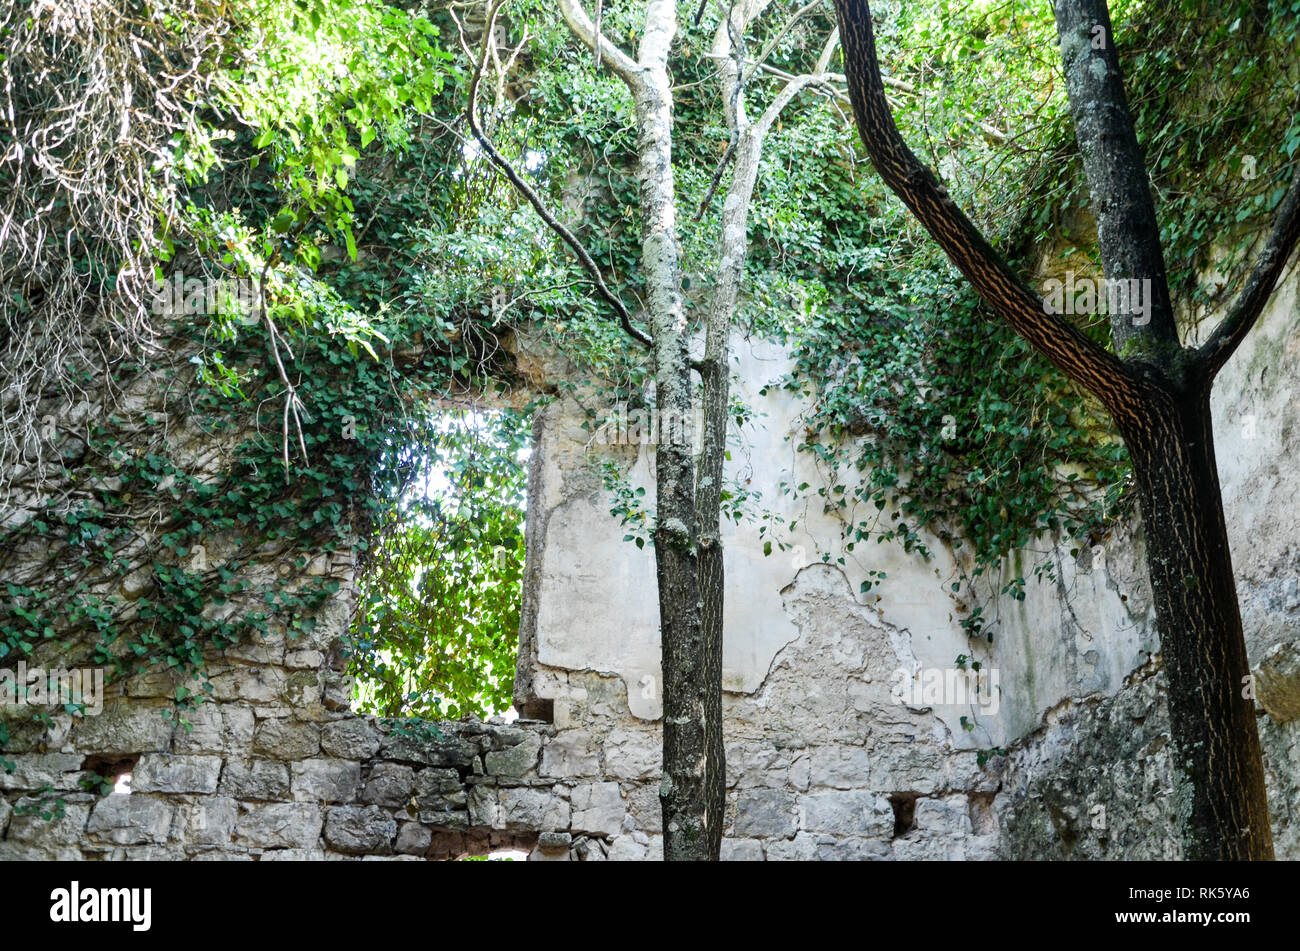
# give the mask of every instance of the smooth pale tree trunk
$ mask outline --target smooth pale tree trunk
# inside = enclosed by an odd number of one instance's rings
[[[672,162],[672,104],[666,58],[676,26],[676,8],[669,0],[647,0],[645,26],[635,61],[602,35],[577,0],[560,0],[561,11],[572,32],[627,84],[636,106],[639,201],[644,220],[642,251],[661,438],[655,454],[656,500],[655,557],[660,611],[664,717],[663,778],[660,791],[666,860],[718,860],[725,814],[725,756],[722,711],[722,670],[725,573],[720,528],[729,395],[729,337],[745,268],[748,219],[763,141],[779,114],[801,90],[826,82],[825,71],[837,40],[833,35],[820,57],[816,73],[790,78],[757,120],[747,119],[737,42],[771,0],[742,0],[728,7],[713,46],[735,163],[724,201],[718,268],[708,306],[703,359],[692,362],[688,352],[688,329],[683,309]],[[703,424],[701,456],[694,461],[687,440],[665,438],[663,422],[692,420],[690,370],[699,371],[702,380]]]
[[[663,691],[663,771],[660,791],[666,860],[699,860],[708,858],[708,839],[705,827],[706,769],[705,710],[708,703],[707,653],[703,635],[696,546],[695,469],[690,445],[683,439],[661,438],[655,454],[656,501],[655,554],[661,636]],[[672,159],[672,101],[667,71],[668,50],[676,28],[674,0],[652,0],[647,4],[646,29],[639,53],[642,80],[633,91],[638,119],[638,174],[643,225],[642,256],[652,336],[656,406],[660,422],[692,418],[692,386],[681,281]]]
[[[662,438],[655,452],[656,522],[653,535],[660,618],[663,716],[663,767],[660,791],[666,860],[708,860],[711,856],[706,824],[706,707],[709,702],[708,654],[703,634],[695,489],[695,463],[688,440]],[[668,73],[668,56],[677,25],[674,0],[647,0],[642,34],[635,61],[600,33],[577,0],[560,0],[561,13],[570,28],[629,88],[636,108],[639,203],[643,219],[641,264],[646,288],[656,406],[662,431],[665,422],[692,419],[692,385],[687,326],[681,291],[681,270],[677,228],[677,207],[672,160],[672,97]]]
[[[708,763],[706,782],[706,828],[711,859],[719,857],[725,813],[725,763],[722,680],[725,573],[720,514],[729,418],[729,344],[746,265],[748,220],[765,140],[778,116],[801,91],[826,81],[825,73],[839,37],[829,37],[813,73],[790,78],[757,118],[748,117],[740,62],[746,30],[767,6],[770,0],[750,0],[732,5],[716,32],[712,52],[719,65],[719,89],[732,139],[734,163],[723,201],[718,263],[706,318],[704,357],[697,366],[702,377],[703,437],[697,472],[696,508],[699,537],[699,583],[705,656],[705,716]]]

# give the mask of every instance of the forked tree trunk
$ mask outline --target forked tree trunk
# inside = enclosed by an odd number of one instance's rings
[[[1259,317],[1300,237],[1300,176],[1295,174],[1274,226],[1238,299],[1205,344],[1195,348],[1181,344],[1168,290],[1154,206],[1124,87],[1106,0],[1055,0],[1054,7],[1069,99],[1098,227],[1098,239],[1107,278],[1148,281],[1147,310],[1142,321],[1111,313],[1112,341],[1123,358],[1098,345],[1053,311],[1010,269],[902,140],[885,97],[867,0],[835,0],[844,48],[849,91],[860,136],[883,181],[899,195],[986,302],[1056,368],[1097,396],[1116,423],[1132,458],[1147,539],[1147,557],[1167,678],[1173,748],[1174,830],[1188,859],[1272,859],[1273,849],[1252,692],[1247,690],[1248,663],[1215,462],[1209,400],[1213,379]]]
[[[1146,537],[1146,556],[1153,592],[1167,682],[1172,741],[1175,832],[1189,860],[1271,860],[1273,851],[1253,695],[1247,688],[1249,669],[1215,461],[1208,384],[1183,395],[1152,389],[1140,416],[1116,417],[1132,460]]]

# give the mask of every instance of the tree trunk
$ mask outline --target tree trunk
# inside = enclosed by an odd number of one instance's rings
[[[700,537],[698,562],[703,654],[702,670],[705,693],[704,713],[707,767],[705,795],[705,822],[708,856],[713,861],[719,860],[725,809],[725,751],[722,703],[722,673],[725,575],[723,546],[720,535],[720,494],[726,445],[728,388],[727,343],[724,339],[718,359],[706,357],[703,369],[703,436],[696,503]]]
[[[655,456],[656,492],[655,560],[660,614],[663,702],[663,772],[660,792],[666,861],[705,860],[709,857],[705,820],[706,726],[707,684],[698,574],[694,462],[689,444],[671,435],[692,415],[692,394],[676,222],[676,200],[672,160],[672,100],[667,69],[669,47],[676,28],[674,0],[652,0],[647,4],[646,26],[638,57],[641,69],[633,88],[638,124],[638,174],[643,225],[642,254],[652,331],[656,404],[661,433]]]
[[[660,437],[655,451],[656,519],[653,533],[660,618],[663,718],[663,771],[660,791],[666,860],[709,860],[710,842],[706,829],[706,770],[709,746],[706,737],[706,708],[710,702],[709,656],[702,621],[694,463],[689,442],[679,435],[692,416],[692,391],[686,320],[681,291],[681,272],[672,153],[672,100],[667,61],[677,26],[675,0],[646,0],[643,28],[635,61],[599,32],[578,0],[560,0],[560,11],[572,31],[628,86],[636,110],[638,201],[643,218],[641,267],[644,273]]]
[[[1249,669],[1215,461],[1208,383],[1182,395],[1153,387],[1142,414],[1117,418],[1133,463],[1146,537],[1147,555],[1167,680],[1172,739],[1175,830],[1188,860],[1272,860],[1273,849],[1253,696],[1247,688]]]
[[[1168,294],[1158,228],[1141,154],[1126,99],[1106,0],[1056,0],[1054,6],[1070,104],[1098,223],[1098,241],[1108,277],[1148,279],[1152,293],[1141,321],[1122,311],[1111,313],[1112,338],[1122,354],[1108,353],[1055,313],[1009,268],[905,143],[890,112],[877,59],[869,5],[865,0],[834,0],[844,45],[849,93],[860,135],[882,180],[899,195],[986,302],[1056,368],[1097,396],[1115,421],[1132,459],[1147,536],[1147,556],[1167,677],[1174,751],[1175,831],[1188,859],[1271,859],[1274,855],[1246,652],[1214,456],[1209,400],[1212,380],[1260,314],[1300,236],[1300,175],[1294,176],[1274,228],[1239,299],[1203,348],[1181,346]]]

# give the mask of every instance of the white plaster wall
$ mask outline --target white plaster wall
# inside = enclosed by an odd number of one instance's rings
[[[863,542],[846,554],[835,517],[824,514],[816,488],[827,483],[812,454],[797,452],[806,405],[780,386],[758,392],[790,370],[792,360],[778,345],[736,337],[733,341],[733,387],[754,416],[735,437],[727,473],[761,495],[754,507],[798,526],[769,537],[788,546],[765,557],[757,519],[725,526],[727,572],[724,671],[730,798],[726,853],[736,857],[988,857],[994,854],[1124,856],[1160,855],[1169,844],[1147,839],[1167,805],[1167,723],[1156,657],[1159,648],[1138,525],[1076,555],[1048,538],[1009,559],[994,591],[1019,574],[1027,578],[1025,601],[997,597],[984,611],[994,622],[994,642],[966,637],[951,586],[958,566],[937,538],[925,538],[931,561],[891,543]],[[537,695],[555,699],[557,742],[571,743],[608,775],[652,781],[658,767],[659,643],[653,552],[627,542],[591,460],[611,448],[594,444],[575,399],[566,396],[546,410],[531,519],[542,519],[536,625]],[[1300,482],[1290,458],[1300,439],[1293,399],[1300,380],[1300,316],[1294,267],[1255,332],[1221,374],[1213,400],[1220,477],[1252,664],[1277,644],[1300,643]],[[887,679],[894,669],[949,668],[961,653],[998,672],[997,713],[963,705],[892,703]],[[1279,856],[1300,849],[1300,720],[1278,724],[1265,715],[1261,728]],[[610,857],[651,857],[655,802],[630,804],[633,825]],[[653,506],[653,451],[633,447],[613,452]],[[900,833],[875,813],[910,796],[926,820]],[[1112,832],[1090,841],[1087,817],[1095,799],[1112,803]],[[859,793],[876,805],[826,818],[827,803]],[[975,751],[1011,747],[1013,756],[977,766]],[[1045,557],[1053,562],[1057,579],[1037,582],[1031,569]],[[884,571],[888,578],[865,595],[858,593],[869,570]],[[798,499],[780,489],[805,482],[813,487]]]
[[[993,717],[970,705],[935,707],[961,749],[998,746],[1038,725],[1043,711],[1076,692],[1111,689],[1154,648],[1143,618],[1134,619],[1121,596],[1139,586],[1131,556],[1122,566],[1125,580],[1117,582],[1091,552],[1081,567],[1063,551],[1053,552],[1061,579],[1059,585],[1028,583],[1026,602],[1001,599],[994,643],[970,639],[959,625],[963,615],[949,590],[957,571],[953,555],[936,537],[926,537],[930,560],[890,543],[864,542],[845,552],[836,516],[825,514],[815,488],[828,482],[811,453],[797,451],[806,407],[797,395],[778,387],[758,392],[792,368],[792,358],[776,344],[737,337],[733,342],[734,388],[755,415],[734,438],[727,476],[743,480],[760,497],[753,507],[771,511],[796,531],[782,530],[774,537],[787,545],[764,557],[759,517],[725,524],[726,614],[724,637],[724,689],[750,695],[760,688],[776,657],[799,633],[783,602],[783,593],[801,573],[828,555],[833,569],[844,576],[844,597],[874,612],[892,634],[892,669],[948,668],[963,653],[999,670],[1000,701]],[[592,442],[575,404],[564,400],[551,408],[541,450],[558,463],[543,466],[546,502],[550,505],[538,597],[537,648],[539,662],[549,667],[617,674],[626,683],[632,714],[649,720],[660,716],[658,614],[652,550],[622,541],[624,531],[609,513],[609,496],[596,481],[571,478],[604,446]],[[640,446],[627,478],[645,489],[653,506],[653,447]],[[865,595],[854,595],[872,570],[885,572],[887,578]],[[782,492],[782,485],[812,485],[798,499]],[[978,724],[973,732],[961,728],[962,715]]]

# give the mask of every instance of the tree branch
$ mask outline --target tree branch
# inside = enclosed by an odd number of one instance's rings
[[[1291,184],[1281,205],[1271,234],[1259,256],[1243,291],[1207,341],[1196,353],[1196,359],[1211,381],[1228,360],[1255,324],[1268,301],[1300,237],[1300,167],[1293,171]]]
[[[1115,352],[1147,359],[1169,369],[1182,348],[1170,298],[1159,228],[1147,172],[1128,105],[1107,0],[1055,0],[1054,9],[1067,93],[1098,229],[1098,243],[1106,279],[1137,280],[1145,298],[1140,308],[1115,308],[1109,316]]]
[[[626,83],[634,89],[641,83],[640,68],[635,61],[599,32],[598,27],[591,21],[579,0],[559,0],[561,14],[573,33],[594,52],[599,50],[599,58],[596,64],[605,63]]]
[[[1138,385],[1120,360],[1059,316],[1049,312],[1042,298],[1019,279],[968,218],[956,206],[933,173],[907,148],[890,111],[877,59],[869,5],[865,0],[835,0],[845,58],[848,90],[861,140],[882,179],[904,202],[985,301],[1055,367],[1099,397],[1114,416],[1140,413]]]
[[[653,340],[633,324],[631,315],[621,300],[606,284],[597,264],[572,232],[554,217],[538,195],[497,150],[482,130],[477,120],[477,104],[478,90],[493,41],[493,31],[496,17],[505,0],[496,0],[489,13],[483,43],[483,50],[475,66],[468,91],[467,119],[472,133],[483,151],[514,187],[532,206],[544,223],[568,245],[591,278],[599,294],[615,311],[625,332],[642,345],[649,347]],[[611,56],[611,67],[618,69]]]

